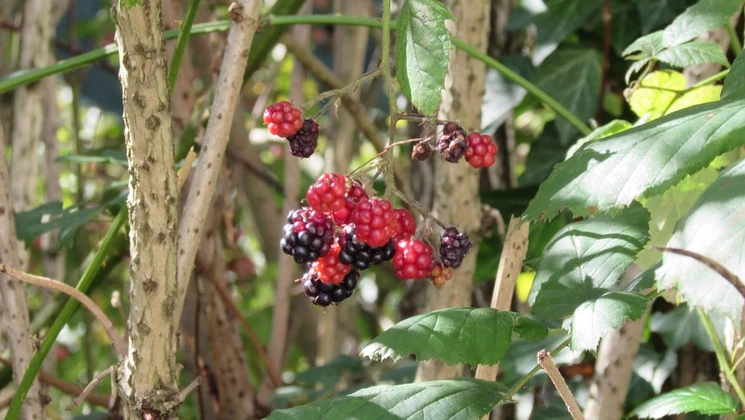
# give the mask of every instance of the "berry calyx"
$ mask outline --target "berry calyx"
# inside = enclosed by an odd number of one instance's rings
[[[448,227],[441,233],[440,256],[443,266],[447,268],[457,268],[461,265],[464,258],[472,245],[470,241],[465,233],[460,233],[456,227]]]
[[[431,246],[420,240],[410,240],[402,239],[395,243],[396,252],[393,259],[393,263],[396,277],[402,280],[419,279],[427,278],[435,267],[435,263],[432,257],[432,250]]]
[[[279,243],[284,254],[292,255],[296,263],[302,264],[314,261],[328,253],[334,241],[333,229],[334,225],[330,218],[323,214],[306,207],[290,212],[287,218],[288,223],[283,228],[283,236]]]
[[[489,135],[484,135],[478,132],[473,132],[469,134],[467,141],[468,144],[465,151],[465,157],[467,162],[474,168],[482,168],[492,166],[495,162],[495,157],[498,150],[497,146]]]
[[[341,250],[338,243],[334,243],[326,256],[320,258],[312,264],[312,269],[317,275],[321,282],[332,284],[337,284],[341,283],[346,275],[351,271],[352,267],[340,261],[339,256]]]
[[[466,139],[466,131],[456,123],[451,121],[445,124],[443,128],[443,134],[437,139],[437,149],[445,160],[452,163],[457,163],[463,156],[467,146]]]
[[[416,230],[416,222],[413,216],[408,210],[404,209],[395,209],[394,211],[399,227],[399,233],[395,235],[395,239],[408,239],[415,234]]]
[[[391,203],[386,200],[374,198],[362,198],[357,205],[351,215],[351,222],[356,225],[355,233],[359,241],[367,244],[371,247],[382,247],[399,232],[399,225]]]
[[[295,133],[287,137],[290,149],[290,153],[294,156],[302,158],[308,158],[313,154],[318,143],[317,141],[319,133],[318,124],[314,119],[305,119],[303,122],[302,127]]]
[[[263,119],[265,124],[267,124],[270,133],[282,137],[288,137],[294,134],[303,127],[302,112],[298,109],[293,107],[291,103],[286,101],[282,101],[271,105],[264,111]]]
[[[430,274],[432,281],[433,285],[438,288],[444,286],[447,281],[451,279],[453,274],[451,268],[447,268],[440,266],[442,265],[437,264]]]
[[[378,265],[391,260],[395,253],[395,248],[392,241],[388,241],[383,247],[378,247],[374,248],[367,244],[359,241],[354,233],[355,229],[355,225],[348,225],[344,227],[344,232],[339,239],[339,244],[341,248],[339,258],[342,263],[350,265],[357,270],[364,270],[373,265]]]
[[[356,207],[359,200],[367,196],[366,192],[359,181],[355,180],[348,189],[345,198],[345,204],[343,209],[333,212],[334,221],[338,224],[343,225],[349,223],[351,218],[351,214]]]
[[[320,176],[312,186],[307,190],[306,198],[311,208],[324,213],[329,213],[341,210],[345,208],[346,179],[343,175],[326,173]]]

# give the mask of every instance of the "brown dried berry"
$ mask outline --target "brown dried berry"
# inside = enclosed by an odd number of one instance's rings
[[[427,160],[431,155],[433,150],[426,139],[414,145],[411,155],[411,160],[422,161]]]
[[[437,145],[437,149],[445,160],[452,163],[457,163],[463,156],[467,146],[465,130],[456,123],[451,121],[445,124],[442,135],[438,138]]]

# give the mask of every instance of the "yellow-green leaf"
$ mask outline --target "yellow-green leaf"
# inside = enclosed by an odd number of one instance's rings
[[[691,106],[718,101],[722,90],[722,86],[717,85],[715,86],[703,86],[681,95],[676,99],[673,102],[665,113],[665,115]]]
[[[651,73],[642,80],[639,87],[630,95],[629,104],[633,112],[640,117],[649,113],[649,121],[663,116],[671,105],[679,95],[679,92],[686,88],[686,83],[685,76],[681,73],[670,70],[664,70]]]

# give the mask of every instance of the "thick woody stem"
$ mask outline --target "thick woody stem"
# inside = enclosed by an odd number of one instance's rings
[[[169,418],[178,406],[178,342],[177,335],[180,313],[177,273],[177,257],[178,195],[165,42],[161,14],[161,2],[150,1],[128,7],[117,0],[113,15],[117,28],[116,39],[121,63],[119,76],[123,91],[125,138],[129,170],[129,194],[127,202],[129,213],[131,262],[131,301],[128,325],[129,344],[127,358],[117,366],[116,381],[123,401],[125,419],[138,419],[148,416]]]
[[[200,228],[205,222],[223,162],[226,148],[229,138],[230,129],[241,88],[243,74],[245,70],[251,42],[260,22],[261,0],[242,0],[231,4],[229,14],[233,22],[230,30],[218,80],[215,90],[215,97],[211,110],[198,163],[183,212],[178,232],[178,290],[177,313],[180,313],[201,238]]]
[[[567,384],[553,360],[550,353],[545,350],[538,351],[537,358],[538,362],[547,374],[556,387],[570,414],[574,420],[584,420],[582,413]]]

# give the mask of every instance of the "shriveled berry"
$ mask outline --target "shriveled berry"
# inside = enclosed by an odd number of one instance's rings
[[[404,209],[395,209],[394,211],[399,227],[399,233],[395,237],[395,239],[408,239],[415,234],[416,230],[416,222],[413,216],[408,210]]]
[[[438,138],[437,145],[437,149],[445,160],[452,163],[457,163],[463,156],[467,146],[466,139],[466,131],[456,123],[451,121],[444,125],[442,135]]]
[[[402,239],[395,242],[396,253],[393,259],[393,263],[396,277],[402,280],[419,279],[427,278],[436,265],[432,257],[432,250],[431,246],[420,240],[410,240]]]
[[[319,136],[318,123],[312,119],[305,119],[301,128],[294,134],[286,137],[289,143],[290,153],[294,156],[302,158],[308,158],[313,154],[317,146],[318,134]]]
[[[356,225],[355,233],[359,241],[367,244],[371,247],[382,247],[399,232],[399,225],[391,204],[386,200],[374,198],[362,198],[357,205],[351,216],[351,222]]]
[[[340,261],[345,264],[351,265],[355,269],[360,270],[364,270],[373,265],[378,265],[391,260],[396,252],[392,241],[388,241],[383,247],[371,247],[367,244],[358,240],[355,234],[355,225],[348,225],[344,227],[343,233],[339,238],[339,243],[342,250],[339,255]]]
[[[440,252],[440,258],[444,267],[449,268],[457,268],[461,265],[464,258],[472,245],[470,241],[465,233],[461,233],[454,227],[447,227],[441,235]]]
[[[446,282],[452,278],[452,269],[443,267],[441,265],[437,264],[430,274],[431,279],[434,286],[439,287],[444,286]]]
[[[338,243],[334,243],[329,252],[326,256],[320,258],[312,264],[312,269],[316,274],[321,282],[336,285],[342,282],[345,275],[351,271],[352,267],[349,265],[342,263],[339,258],[340,250]]]
[[[347,190],[345,197],[345,203],[344,208],[333,212],[333,219],[337,224],[342,225],[349,223],[351,218],[351,214],[356,207],[359,200],[367,196],[367,195],[360,182],[355,180]]]
[[[343,175],[327,173],[320,176],[312,186],[307,190],[306,198],[311,208],[324,213],[329,213],[341,210],[345,208],[346,179]]]
[[[287,218],[288,223],[283,228],[283,236],[280,242],[280,247],[285,254],[291,255],[298,264],[302,264],[314,261],[328,253],[334,241],[333,230],[334,226],[332,220],[324,214],[306,207],[290,212]]]
[[[429,143],[429,140],[425,140],[415,144],[413,148],[412,147],[411,159],[417,161],[423,161],[428,159],[431,155],[433,150]]]
[[[498,150],[497,146],[489,135],[484,135],[478,132],[473,132],[468,135],[468,144],[466,148],[465,155],[466,161],[475,168],[482,168],[492,166],[495,162],[495,157]]]
[[[294,108],[290,102],[284,101],[270,105],[264,112],[263,119],[265,124],[267,124],[270,133],[282,137],[288,137],[294,134],[303,127],[302,112],[298,109]]]

